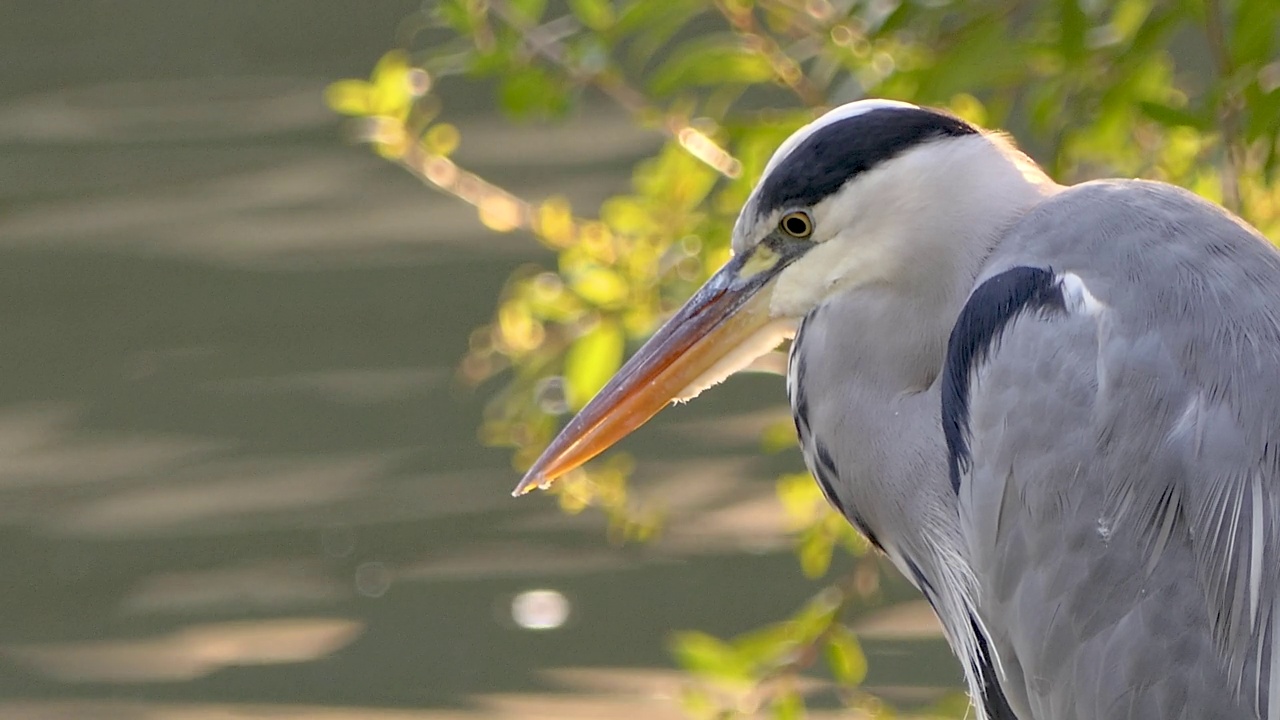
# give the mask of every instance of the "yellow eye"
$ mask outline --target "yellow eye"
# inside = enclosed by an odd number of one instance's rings
[[[813,233],[813,223],[809,215],[802,211],[794,211],[786,214],[782,217],[779,223],[780,229],[787,234],[797,238],[807,238]]]

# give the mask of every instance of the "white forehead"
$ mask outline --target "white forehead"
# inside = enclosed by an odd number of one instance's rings
[[[892,108],[908,108],[919,109],[916,105],[900,101],[885,99],[864,99],[847,103],[836,107],[797,130],[778,147],[764,169],[762,177],[766,176],[800,144],[821,129],[835,123],[876,110]]]

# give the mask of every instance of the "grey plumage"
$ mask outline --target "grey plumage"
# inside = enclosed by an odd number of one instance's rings
[[[794,343],[792,363],[806,367],[792,391],[793,406],[807,405],[799,431],[815,474],[830,474],[816,459],[818,446],[842,446],[836,467],[855,468],[834,491],[845,505],[873,513],[872,530],[887,516],[911,525],[890,531],[889,554],[913,559],[929,577],[945,572],[934,559],[952,531],[960,536],[974,578],[974,608],[999,659],[1002,689],[1019,718],[1200,718],[1275,717],[1272,663],[1277,594],[1277,413],[1280,402],[1280,259],[1263,238],[1210,204],[1172,186],[1134,181],[1089,183],[1062,192],[1029,210],[995,245],[973,286],[1019,267],[1051,271],[1064,297],[1062,309],[1028,310],[1009,320],[972,376],[967,438],[973,460],[952,503],[961,524],[948,529],[946,498],[886,492],[884,485],[909,475],[927,475],[940,487],[947,455],[938,418],[941,382],[919,389],[930,372],[900,366],[902,354],[864,341],[877,328],[913,324],[911,302],[868,307],[867,298],[837,298],[809,315]],[[959,614],[960,602],[931,599],[944,612]]]
[[[976,574],[983,578],[980,604],[988,617],[1018,616],[1020,623],[988,623],[1012,673],[1037,679],[1026,683],[1026,706],[1035,717],[1275,717],[1274,628],[1277,596],[1277,412],[1280,402],[1280,260],[1265,240],[1206,201],[1165,184],[1103,181],[1075,187],[1036,207],[1002,242],[978,281],[1014,266],[1049,267],[1078,277],[1097,305],[1020,319],[982,372],[971,410],[975,463],[958,504]],[[1080,217],[1089,218],[1089,233],[1080,233]]]
[[[844,105],[797,132],[777,150],[734,227],[734,258],[653,337],[538,459],[518,491],[570,470],[648,418],[666,399],[691,397],[749,361],[795,322],[786,386],[804,458],[832,504],[872,540],[931,602],[959,659],[979,718],[1034,720],[1168,720],[1199,718],[1280,720],[1280,255],[1256,230],[1214,205],[1169,184],[1107,180],[1063,188],[1005,140],[935,111],[881,100]]]

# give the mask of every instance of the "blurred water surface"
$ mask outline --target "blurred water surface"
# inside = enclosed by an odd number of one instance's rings
[[[488,319],[505,275],[522,263],[549,260],[529,237],[487,233],[468,209],[349,144],[320,99],[326,82],[367,73],[415,1],[279,0],[271,2],[62,0],[8,5],[0,28],[0,307],[0,717],[53,719],[368,718],[676,718],[680,674],[671,671],[664,638],[678,628],[733,634],[787,614],[813,592],[788,550],[770,478],[799,464],[797,455],[761,456],[755,434],[785,411],[778,378],[738,377],[691,406],[665,414],[626,444],[641,460],[636,483],[671,509],[668,532],[656,545],[617,548],[607,544],[599,517],[561,515],[548,497],[509,498],[516,477],[503,450],[483,448],[474,438],[483,398],[457,386],[452,372],[472,328]],[[584,209],[625,188],[630,164],[659,144],[606,106],[590,106],[563,126],[509,125],[492,110],[487,92],[449,81],[442,88],[448,118],[464,129],[460,163],[531,198],[555,188]],[[958,679],[926,608],[895,579],[885,595],[900,604],[859,610],[858,624],[871,655],[871,688],[908,704],[934,697]]]

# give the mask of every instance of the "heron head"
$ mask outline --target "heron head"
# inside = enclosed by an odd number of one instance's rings
[[[966,171],[982,171],[964,156],[968,145],[981,157],[1015,150],[950,114],[895,101],[865,100],[839,106],[794,133],[775,152],[740,214],[732,237],[734,256],[636,353],[550,444],[515,490],[518,495],[576,468],[640,426],[670,402],[690,399],[773,349],[793,334],[797,321],[831,297],[855,287],[909,282],[908,277],[929,263],[930,250],[921,243],[946,243],[955,237],[939,224],[954,221],[954,212],[980,212],[981,202],[968,210],[939,209],[938,195],[947,196]]]

